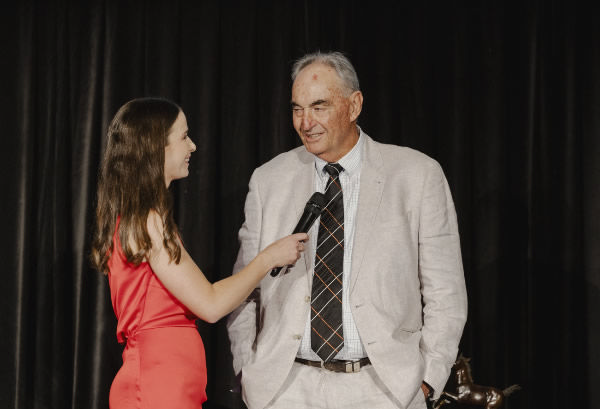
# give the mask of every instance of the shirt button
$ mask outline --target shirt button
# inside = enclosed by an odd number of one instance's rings
[[[303,337],[299,334],[295,334],[294,336],[293,334],[293,338],[296,340],[298,340],[302,338]]]
[[[306,303],[310,302],[311,298],[310,296],[307,296],[304,298],[305,302],[308,302]]]

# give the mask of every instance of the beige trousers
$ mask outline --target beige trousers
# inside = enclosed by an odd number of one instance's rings
[[[377,375],[372,365],[365,366],[357,373],[338,373],[323,369],[308,366],[294,362],[292,369],[283,386],[266,408],[267,409],[397,409],[402,407],[385,386]],[[425,396],[419,388],[415,397],[407,409],[426,409]]]

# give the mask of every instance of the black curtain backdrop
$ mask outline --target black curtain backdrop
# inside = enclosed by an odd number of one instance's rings
[[[436,1],[384,3],[369,1],[70,1],[6,2],[0,12],[1,213],[3,220],[0,242],[3,275],[0,291],[0,408],[107,408],[109,386],[122,361],[106,278],[89,267],[88,259],[98,166],[104,147],[106,126],[120,105],[137,96],[163,96],[177,101],[186,112],[192,137],[198,148],[192,157],[190,178],[173,183],[177,220],[189,251],[212,282],[230,274],[237,250],[237,232],[243,221],[243,205],[251,172],[257,166],[300,143],[291,127],[289,70],[294,59],[313,49],[344,51],[356,65],[365,99],[360,126],[378,141],[414,147],[437,159],[446,172],[457,207],[469,301],[469,316],[460,349],[471,361],[475,383],[503,388],[516,382],[524,388],[509,398],[505,408],[600,408],[600,160],[600,7],[571,1]],[[224,320],[214,325],[198,323],[208,353],[208,407],[240,408],[239,399],[228,390],[235,387]]]

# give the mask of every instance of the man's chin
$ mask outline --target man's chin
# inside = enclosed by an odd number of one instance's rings
[[[320,156],[323,152],[322,150],[318,149],[315,148],[317,147],[311,146],[308,144],[304,144],[305,147],[308,152],[316,156],[320,157]]]
[[[310,141],[305,139],[304,141],[304,145],[309,152],[313,154],[318,155],[323,152],[324,148],[320,146],[320,140]]]

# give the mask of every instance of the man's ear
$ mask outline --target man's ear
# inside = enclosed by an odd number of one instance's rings
[[[349,96],[350,108],[350,118],[351,122],[356,121],[362,110],[363,98],[361,91],[355,91]]]

